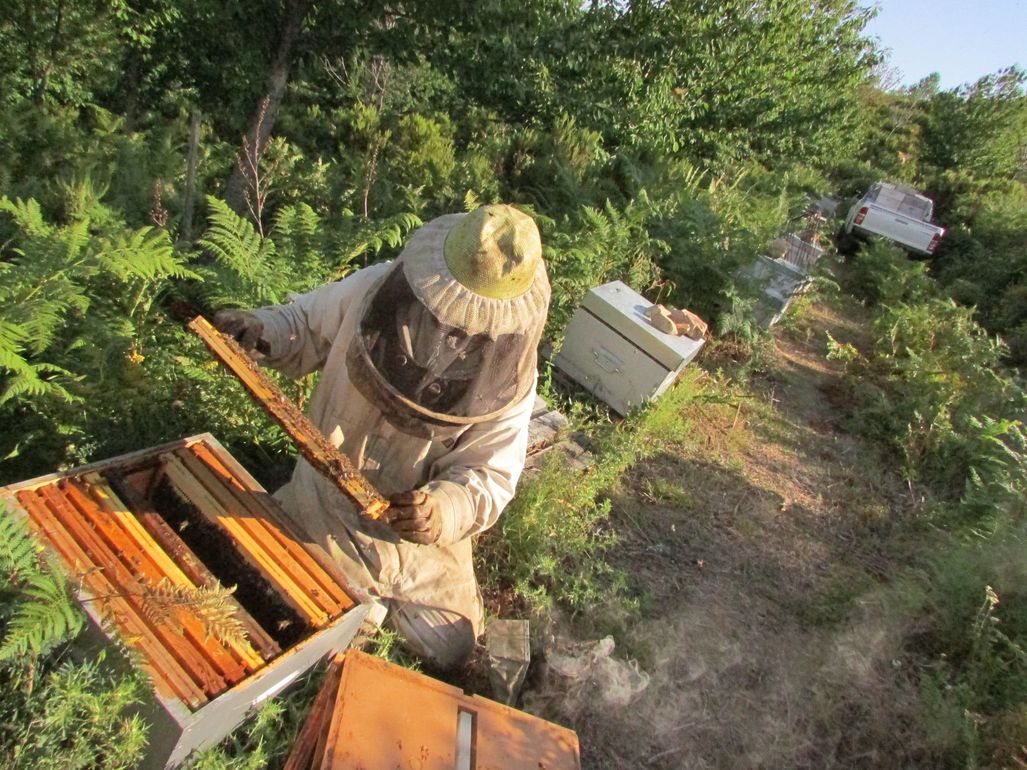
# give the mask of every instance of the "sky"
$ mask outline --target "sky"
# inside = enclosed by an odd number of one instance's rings
[[[1014,64],[1027,68],[1027,0],[878,0],[879,16],[868,25],[867,33],[879,38],[884,47],[891,49],[889,64],[902,72],[902,84],[912,84],[935,71],[940,73],[942,88],[951,88]]]

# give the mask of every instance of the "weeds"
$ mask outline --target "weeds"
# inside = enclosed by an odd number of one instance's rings
[[[65,662],[44,673],[31,693],[25,693],[12,678],[17,672],[9,666],[0,669],[0,683],[7,693],[0,701],[0,765],[11,770],[89,770],[101,765],[112,770],[129,770],[137,766],[146,744],[146,728],[140,717],[132,714],[132,709],[141,699],[143,685],[137,677],[116,676],[103,672],[101,660],[79,664]]]
[[[972,311],[944,298],[920,265],[908,261],[886,244],[874,244],[856,256],[847,283],[868,304],[877,307],[872,340],[866,351],[828,338],[829,357],[844,363],[851,410],[850,426],[889,449],[907,479],[926,503],[919,506],[919,515],[953,534],[955,541],[929,555],[925,566],[894,585],[889,594],[922,597],[907,612],[914,621],[905,645],[922,665],[920,681],[922,715],[926,734],[949,734],[944,763],[952,767],[1019,767],[1027,758],[1027,711],[1027,603],[1024,596],[1023,524],[1027,491],[1027,446],[1022,419],[1027,403],[1021,384],[1000,367],[1005,347],[977,324]]]
[[[608,523],[612,503],[605,495],[632,464],[658,450],[662,442],[687,430],[680,411],[700,394],[695,375],[690,373],[660,400],[636,412],[622,422],[600,426],[594,439],[593,463],[586,471],[573,471],[564,455],[555,450],[537,474],[522,480],[517,495],[494,530],[480,539],[477,550],[478,572],[484,585],[493,589],[508,587],[538,612],[556,603],[576,613],[617,598],[628,603],[625,578],[610,566],[603,556],[616,542],[616,535]]]

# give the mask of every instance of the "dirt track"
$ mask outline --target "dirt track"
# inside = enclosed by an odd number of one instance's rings
[[[612,556],[616,565],[628,571],[644,595],[643,616],[624,636],[619,654],[636,657],[653,678],[644,696],[618,714],[586,705],[572,716],[580,731],[586,768],[756,768],[899,767],[917,764],[917,750],[904,736],[912,698],[897,644],[899,625],[871,601],[862,600],[899,568],[901,547],[891,523],[904,503],[905,488],[881,463],[870,447],[844,430],[830,395],[838,391],[839,367],[826,360],[826,330],[839,341],[854,341],[859,335],[858,307],[821,304],[804,310],[800,320],[779,333],[770,366],[731,402],[690,407],[691,434],[637,467],[614,497],[614,522],[622,539]],[[726,387],[711,380],[710,388],[722,394]]]

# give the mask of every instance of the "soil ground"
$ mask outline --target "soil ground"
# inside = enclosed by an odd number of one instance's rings
[[[840,390],[840,366],[826,359],[827,331],[839,342],[858,342],[866,327],[861,308],[837,299],[807,306],[775,334],[775,351],[746,389],[729,387],[715,374],[709,374],[710,392],[721,396],[688,408],[689,433],[677,444],[635,467],[613,496],[613,522],[621,538],[611,560],[629,574],[643,596],[642,616],[622,636],[617,656],[637,659],[652,683],[634,704],[616,712],[580,702],[562,716],[579,728],[585,768],[758,768],[899,767],[917,763],[917,751],[903,726],[915,718],[915,693],[904,671],[898,644],[900,621],[867,597],[902,568],[902,529],[893,525],[908,502],[907,491],[870,445],[843,428],[841,409],[831,400]]]

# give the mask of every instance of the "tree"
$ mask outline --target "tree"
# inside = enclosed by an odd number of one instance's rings
[[[1010,177],[1027,172],[1025,152],[1027,145],[1027,98],[1024,91],[1027,74],[1023,69],[1014,66],[983,77],[972,84],[934,94],[929,101],[923,124],[923,161],[941,171],[950,170],[964,172],[980,177]]]

